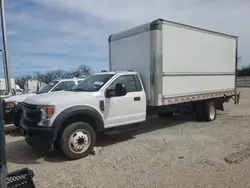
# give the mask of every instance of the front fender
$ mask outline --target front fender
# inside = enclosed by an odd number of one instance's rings
[[[52,127],[58,127],[62,126],[65,121],[69,118],[75,115],[82,114],[91,116],[95,121],[97,126],[97,131],[101,131],[104,130],[104,124],[103,119],[101,115],[97,110],[92,107],[83,105],[78,105],[80,106],[74,106],[66,109],[59,114],[55,119],[52,124]]]
[[[21,111],[24,104],[24,102],[21,102],[17,104],[13,110],[13,113],[16,113],[20,111],[20,109]]]

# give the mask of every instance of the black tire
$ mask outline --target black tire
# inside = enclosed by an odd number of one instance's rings
[[[84,122],[76,122],[69,125],[64,129],[62,134],[60,138],[60,147],[62,152],[68,159],[73,160],[79,159],[87,156],[91,153],[96,143],[96,134],[93,128],[88,124]],[[72,134],[78,130],[80,131],[78,132],[84,131],[90,138],[89,137],[90,141],[89,146],[82,152],[74,152],[70,147],[70,143],[69,145],[70,139]],[[77,141],[80,146],[79,140],[81,139],[80,137]]]
[[[203,113],[204,109],[204,103],[202,102],[198,103],[195,105],[195,118],[199,121],[203,121],[204,119],[203,115],[204,117],[204,111]]]
[[[159,113],[158,116],[162,118],[169,118],[173,116],[174,112],[170,112],[168,113]]]
[[[22,115],[22,110],[18,110],[20,111],[13,113],[13,123],[16,127],[20,127],[20,122]]]
[[[203,117],[204,115],[204,120],[207,122],[213,121],[215,120],[217,115],[216,106],[214,102],[212,101],[206,101],[204,104],[203,113],[204,113]]]
[[[21,121],[23,111],[22,108],[24,104],[24,102],[23,104],[22,102],[18,104],[14,109],[12,113],[13,124],[17,127],[20,127],[20,119]]]
[[[10,124],[13,122],[11,121],[4,121],[4,123],[5,125]]]

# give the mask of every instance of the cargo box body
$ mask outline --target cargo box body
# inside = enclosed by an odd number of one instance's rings
[[[110,70],[114,71],[131,70],[138,72],[140,75],[146,92],[148,105],[153,106],[158,106],[204,99],[230,95],[234,95],[236,91],[237,46],[237,37],[173,22],[158,19],[157,20],[123,32],[109,36],[109,44]]]

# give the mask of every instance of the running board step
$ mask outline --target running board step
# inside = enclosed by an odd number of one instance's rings
[[[134,131],[140,129],[144,127],[143,125],[132,125],[134,126],[129,125],[131,126],[128,126],[124,127],[126,126],[119,128],[114,128],[110,130],[105,131],[104,134],[111,135],[113,135],[123,133]]]

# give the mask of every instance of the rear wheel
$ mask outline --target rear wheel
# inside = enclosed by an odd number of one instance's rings
[[[198,121],[203,121],[204,119],[203,114],[204,116],[204,107],[202,106],[204,106],[203,102],[199,102],[201,103],[197,103],[195,106],[195,116]]]
[[[204,120],[208,122],[215,120],[217,115],[216,106],[214,102],[212,101],[206,101],[204,105]]]
[[[73,160],[85,157],[89,155],[93,149],[95,145],[96,141],[96,134],[93,128],[88,124],[84,122],[77,122],[69,125],[65,128],[63,132],[60,140],[61,150],[65,156],[69,158],[71,160]]]

